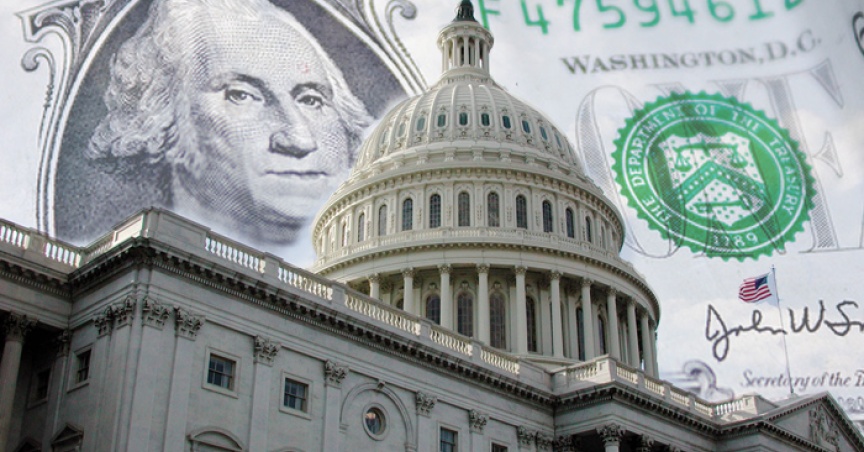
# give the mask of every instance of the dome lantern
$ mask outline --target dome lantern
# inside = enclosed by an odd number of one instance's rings
[[[438,38],[438,45],[442,52],[442,63],[443,79],[452,73],[462,74],[466,72],[473,72],[483,76],[489,77],[489,53],[494,41],[492,34],[475,20],[473,6],[470,0],[462,0],[457,9],[457,14],[454,20],[442,29]]]

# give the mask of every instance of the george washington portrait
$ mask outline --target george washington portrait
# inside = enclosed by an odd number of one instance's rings
[[[347,177],[366,127],[390,102],[405,95],[398,82],[367,46],[313,1],[223,0],[155,0],[137,5],[100,50],[84,80],[67,124],[57,168],[54,198],[55,229],[58,237],[79,242],[90,240],[138,210],[152,206],[163,207],[211,226],[214,230],[256,245],[289,245],[297,241],[299,231],[308,224],[325,198]]]

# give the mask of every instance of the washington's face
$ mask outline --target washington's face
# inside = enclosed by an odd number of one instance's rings
[[[305,38],[284,22],[267,16],[253,21],[206,17],[194,27],[196,38],[188,97],[190,116],[197,138],[196,171],[190,171],[191,183],[183,183],[197,195],[207,197],[212,207],[234,214],[239,219],[264,219],[275,222],[304,220],[314,215],[322,197],[328,195],[346,175],[350,159],[347,134],[333,106],[333,92],[320,59]]]

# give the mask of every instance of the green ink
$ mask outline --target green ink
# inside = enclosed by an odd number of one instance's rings
[[[606,23],[602,26],[607,29],[614,28],[619,28],[623,26],[626,22],[626,17],[624,11],[620,7],[616,6],[605,5],[602,3],[606,0],[596,0],[596,4],[599,12],[603,13],[608,12],[613,12],[618,15],[618,19],[616,22]]]
[[[795,8],[801,4],[805,0],[785,0],[785,6],[787,10],[791,10]]]
[[[728,2],[720,0],[707,0],[707,2],[711,15],[716,19],[722,22],[729,22],[734,18],[735,12],[733,7]]]
[[[655,26],[659,23],[660,19],[660,11],[656,0],[648,0],[649,4],[647,6],[642,4],[642,0],[634,0],[634,6],[638,9],[649,14],[653,14],[653,19],[646,22],[640,22],[640,26],[648,28]]]
[[[805,157],[787,131],[748,104],[718,95],[684,93],[658,99],[635,113],[620,130],[613,154],[616,179],[628,203],[650,227],[678,246],[688,246],[693,252],[724,259],[755,259],[785,248],[803,228],[803,223],[808,220],[814,193],[812,176]]]
[[[759,20],[769,18],[775,15],[773,12],[764,12],[762,5],[762,0],[753,0],[755,10],[754,14],[753,14],[748,17],[752,20]]]
[[[496,2],[499,0],[478,0],[478,8],[480,12],[481,22],[485,29],[489,29],[489,25],[488,16],[493,15],[498,16],[501,14],[499,10],[488,9],[485,4],[486,1],[492,1]]]
[[[675,4],[675,0],[669,0],[669,6],[673,17],[686,17],[691,24],[694,23],[694,16],[695,14],[690,5],[689,0],[683,0],[683,6],[680,10]]]
[[[544,35],[548,34],[548,28],[549,22],[545,18],[541,4],[536,6],[536,10],[538,15],[538,19],[534,20],[530,18],[527,5],[525,0],[521,0],[521,4],[523,15],[524,20],[527,26],[537,26],[541,27],[542,33]]]

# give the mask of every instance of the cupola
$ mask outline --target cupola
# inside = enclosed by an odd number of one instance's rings
[[[474,19],[471,1],[462,0],[453,19],[437,36],[443,64],[442,78],[425,92],[393,106],[362,145],[352,174],[320,211],[314,223],[313,244],[318,258],[312,270],[345,283],[381,301],[380,311],[426,318],[434,334],[453,347],[469,347],[472,339],[550,367],[607,355],[656,373],[653,335],[660,313],[656,298],[641,276],[619,255],[624,239],[624,224],[618,211],[581,169],[580,160],[565,136],[547,117],[496,84],[489,73],[489,58],[493,35]]]

